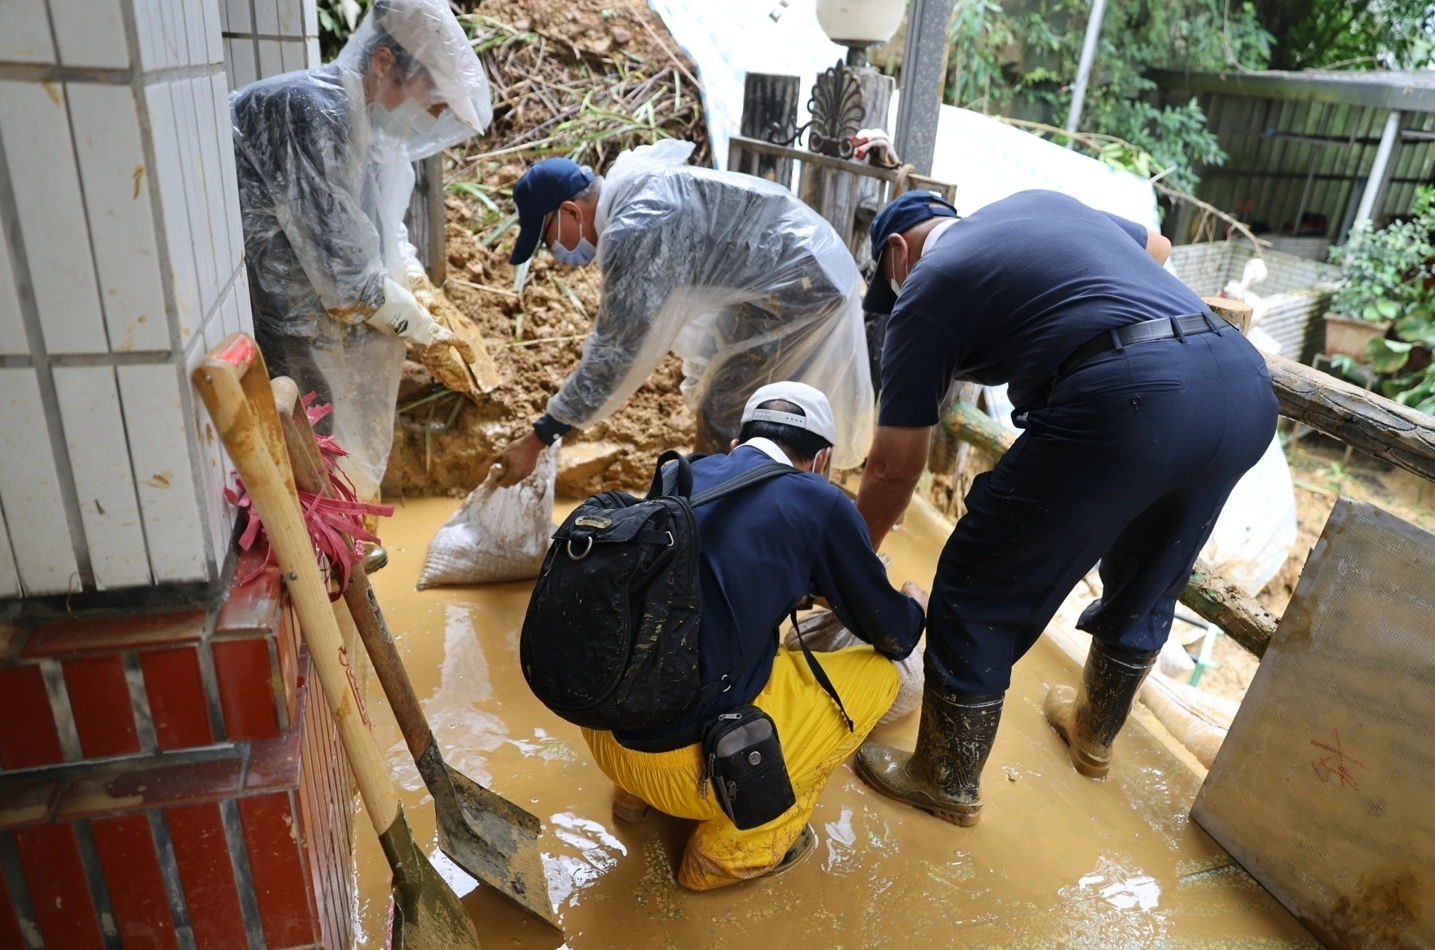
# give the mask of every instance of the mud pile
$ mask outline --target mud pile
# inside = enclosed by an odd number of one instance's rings
[[[644,4],[622,0],[486,0],[469,4],[471,32],[494,87],[495,119],[488,133],[445,161],[448,275],[443,292],[479,328],[501,379],[491,391],[471,399],[444,389],[416,361],[405,364],[389,470],[382,485],[386,495],[462,495],[480,483],[504,446],[527,431],[577,361],[599,306],[598,268],[566,269],[542,252],[535,256],[520,294],[508,258],[518,233],[510,189],[531,162],[560,154],[604,172],[622,149],[668,136],[696,141],[695,164],[709,161],[699,91],[661,20]],[[670,356],[645,385],[609,420],[569,436],[560,464],[560,495],[582,496],[601,487],[646,488],[656,456],[668,448],[691,448],[695,421],[677,391],[682,377],[678,360]]]

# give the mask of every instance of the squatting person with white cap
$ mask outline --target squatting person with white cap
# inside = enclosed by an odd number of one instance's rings
[[[479,60],[445,0],[377,0],[337,58],[331,64],[263,79],[235,91],[230,100],[239,194],[255,334],[271,374],[293,377],[303,394],[314,392],[335,410],[321,425],[349,454],[340,464],[363,500],[376,500],[392,441],[394,411],[407,340],[423,348],[423,359],[446,358],[451,347],[468,363],[474,358],[468,344],[433,319],[411,291],[425,278],[402,221],[416,180],[412,163],[482,132],[492,117],[488,83]]]
[[[757,385],[781,379],[799,380],[820,388],[831,401],[835,423],[834,466],[847,469],[859,465],[869,445],[874,406],[861,301],[861,278],[849,251],[833,228],[785,187],[750,175],[690,166],[691,143],[668,140],[622,153],[604,177],[563,158],[548,159],[532,166],[512,189],[521,227],[510,261],[521,265],[543,244],[561,264],[580,267],[596,260],[602,271],[602,300],[581,360],[528,433],[504,450],[505,485],[531,474],[540,450],[570,429],[590,426],[609,416],[641,386],[668,352],[683,358],[682,394],[697,416],[697,451],[722,452],[737,433],[742,403]]]
[[[800,382],[781,382],[757,388],[741,411],[741,428],[729,454],[702,457],[692,462],[694,496],[772,460],[799,470],[693,509],[700,545],[701,632],[700,681],[713,682],[730,673],[733,685],[656,734],[620,734],[582,730],[599,767],[615,784],[614,815],[640,821],[650,805],[670,815],[698,820],[676,876],[682,886],[703,891],[786,869],[812,848],[816,840],[807,822],[832,771],[854,751],[893,703],[900,685],[897,662],[912,653],[923,632],[925,595],[910,582],[899,592],[891,586],[852,501],[826,479],[837,433],[828,399],[820,391]],[[706,789],[700,743],[702,725],[745,703],[758,707],[774,721],[796,801],[780,818],[740,832]],[[775,631],[798,605],[814,593],[826,598],[839,619],[865,643],[822,655],[821,664],[842,706],[820,686],[802,653],[778,648]]]

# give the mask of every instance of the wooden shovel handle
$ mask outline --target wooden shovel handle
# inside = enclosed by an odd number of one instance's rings
[[[283,574],[326,701],[337,722],[339,734],[371,821],[381,835],[399,818],[399,806],[376,740],[369,730],[364,709],[315,556],[314,548],[296,497],[280,425],[262,356],[251,337],[234,333],[208,354],[191,376],[265,526],[269,542]]]
[[[350,582],[344,593],[344,601],[354,625],[367,651],[375,671],[415,762],[428,761],[425,755],[434,744],[434,739],[396,646],[371,599],[371,585],[362,564],[352,567]],[[281,428],[297,486],[307,492],[332,497],[332,485],[323,468],[322,458],[295,384],[285,376],[272,380],[272,390]]]

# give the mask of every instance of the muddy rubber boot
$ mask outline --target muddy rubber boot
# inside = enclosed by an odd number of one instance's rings
[[[1159,656],[1159,651],[1149,652],[1134,651],[1093,639],[1085,665],[1080,690],[1057,685],[1048,692],[1043,708],[1047,720],[1068,746],[1071,760],[1078,772],[1091,778],[1103,778],[1109,773],[1112,744],[1126,720],[1141,685]]]
[[[366,574],[372,574],[386,566],[388,562],[388,556],[386,551],[381,545],[370,542],[364,542],[364,549],[365,553],[362,563]]]
[[[763,876],[773,876],[784,872],[799,863],[803,858],[815,848],[816,838],[814,829],[809,823],[802,830],[794,844],[786,851],[782,860]]]
[[[911,753],[869,742],[863,744],[856,754],[856,772],[868,785],[887,796],[930,812],[941,819],[963,826],[977,825],[982,805],[979,786],[981,773],[993,744],[1001,714],[1004,693],[961,695],[944,689],[929,675],[925,685],[916,749]]]
[[[651,806],[640,798],[629,793],[615,785],[612,806],[612,813],[614,817],[627,822],[638,822],[643,820],[649,815]]]

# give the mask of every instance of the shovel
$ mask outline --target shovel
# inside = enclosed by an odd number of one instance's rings
[[[561,927],[553,912],[537,842],[541,826],[538,818],[446,765],[377,604],[372,588],[361,564],[355,564],[343,598],[420,773],[434,800],[440,850],[465,872],[508,897],[519,906],[561,931]],[[333,496],[332,487],[295,383],[284,376],[272,381],[275,404],[298,489],[318,495]]]
[[[392,871],[392,902],[388,946],[397,950],[480,950],[479,939],[466,909],[414,842],[368,722],[321,573],[316,564],[314,546],[301,513],[263,358],[251,336],[237,332],[209,353],[191,376],[263,522],[303,632],[324,697],[332,713],[358,788]]]

